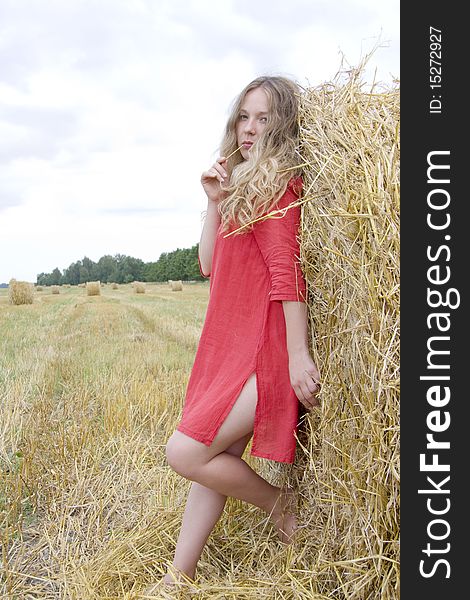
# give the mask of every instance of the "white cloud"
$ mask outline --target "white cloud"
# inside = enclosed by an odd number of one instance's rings
[[[352,64],[373,47],[378,35],[391,44],[375,52],[367,74],[370,79],[376,66],[383,81],[398,75],[398,1],[346,0],[330,3],[324,0],[294,0],[290,2],[210,0],[163,1],[141,0],[48,0],[2,0],[0,12],[0,282],[13,278],[35,280],[37,273],[65,267],[86,255],[96,260],[103,254],[120,253],[155,261],[161,252],[196,244],[200,233],[200,215],[206,201],[199,183],[200,173],[214,160],[231,101],[246,83],[264,71],[293,75],[300,83],[316,85],[333,77],[340,65],[341,51]]]

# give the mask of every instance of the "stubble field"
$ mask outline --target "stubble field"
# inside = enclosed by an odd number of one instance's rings
[[[182,292],[173,292],[167,285],[147,284],[146,294],[136,294],[131,285],[101,287],[101,296],[88,296],[82,287],[63,288],[57,296],[46,289],[36,293],[33,305],[10,306],[6,290],[0,290],[0,525],[2,553],[0,568],[0,597],[16,599],[50,599],[97,600],[141,597],[146,584],[159,578],[172,557],[189,483],[171,471],[165,460],[165,442],[177,424],[206,309],[209,289],[207,283],[187,284]],[[200,564],[197,598],[314,598],[313,589],[290,591],[295,576],[296,553],[280,544],[270,524],[257,509],[229,499],[223,516],[211,537]],[[289,475],[286,467],[246,456],[247,460],[266,477],[277,482]]]

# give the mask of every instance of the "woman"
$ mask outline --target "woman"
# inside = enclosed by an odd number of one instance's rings
[[[291,542],[296,526],[296,516],[290,508],[290,492],[272,485],[252,470],[241,457],[252,435],[252,455],[292,464],[295,453],[295,434],[298,418],[299,400],[307,410],[318,404],[319,372],[309,353],[307,335],[307,311],[305,301],[305,283],[298,262],[299,248],[297,238],[300,210],[295,204],[301,192],[301,178],[296,174],[298,129],[298,88],[291,80],[281,77],[261,77],[251,82],[239,95],[228,120],[219,158],[200,178],[208,199],[207,211],[199,246],[199,261],[202,274],[210,277],[210,297],[205,321],[187,390],[181,422],[167,444],[167,462],[178,473],[192,481],[172,566],[161,582],[168,585],[194,578],[197,564],[208,537],[220,517],[228,496],[249,502],[269,515],[283,542]]]

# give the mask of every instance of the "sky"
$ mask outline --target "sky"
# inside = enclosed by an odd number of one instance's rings
[[[161,253],[194,246],[199,240],[206,201],[199,177],[214,162],[232,102],[249,81],[262,74],[287,75],[305,87],[313,87],[334,79],[341,67],[354,67],[375,48],[362,78],[366,84],[376,80],[387,86],[399,77],[399,0],[34,0],[0,0],[0,283],[15,279],[35,282],[39,273],[65,268],[85,256],[97,262],[102,255],[126,254],[147,262],[158,260]]]

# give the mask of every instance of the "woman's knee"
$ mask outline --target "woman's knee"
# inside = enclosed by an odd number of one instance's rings
[[[197,454],[191,442],[193,440],[186,440],[184,435],[179,434],[179,432],[175,432],[169,439],[166,445],[166,456],[169,466],[176,472],[187,479],[195,480],[197,470],[197,466],[200,461],[197,460]]]

